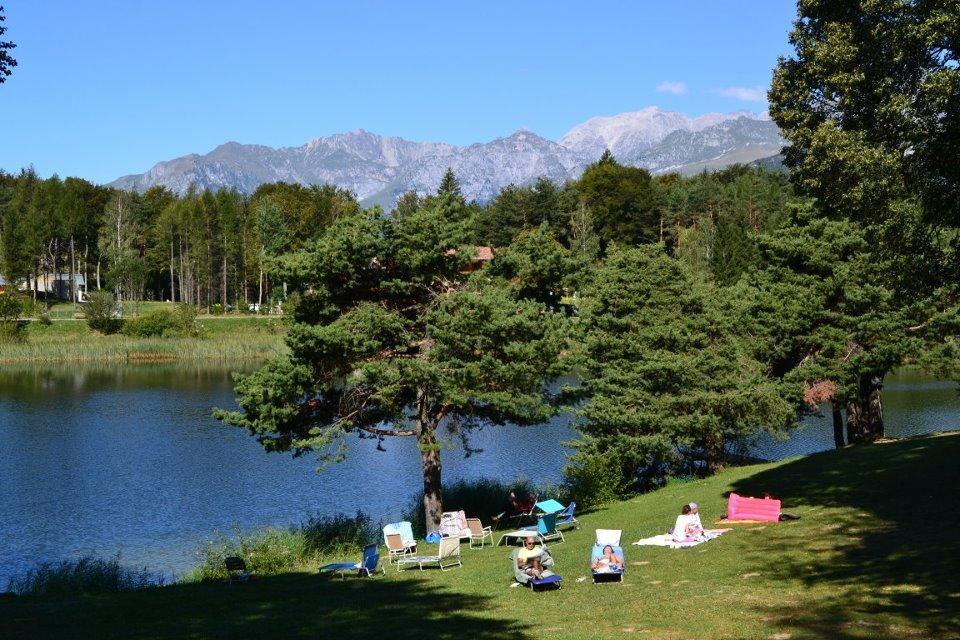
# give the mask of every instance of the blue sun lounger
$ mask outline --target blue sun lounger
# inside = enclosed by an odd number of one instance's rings
[[[358,576],[363,576],[370,577],[376,570],[378,566],[380,558],[378,548],[375,542],[364,547],[362,561],[355,563],[346,562],[340,563],[333,563],[325,565],[318,570],[322,573],[339,573],[344,578],[346,573],[357,572]],[[385,571],[381,566],[381,570],[385,573]]]
[[[622,547],[620,546],[621,530],[596,529],[596,540],[591,553],[591,572],[594,583],[611,582],[622,582],[625,569],[625,556]],[[598,569],[593,569],[593,563],[602,557],[604,549],[607,545],[611,546],[614,554],[623,562],[623,566],[619,568],[613,567],[605,567]]]

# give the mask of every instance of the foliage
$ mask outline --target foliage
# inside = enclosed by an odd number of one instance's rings
[[[789,37],[796,53],[779,61],[770,93],[772,116],[791,143],[784,159],[804,192],[817,197],[825,211],[862,220],[883,216],[892,201],[909,194],[918,197],[927,222],[960,225],[960,174],[952,158],[960,132],[960,28],[960,6],[951,2],[904,2],[900,0],[860,0],[839,4],[824,0],[806,0],[799,5],[798,18]]]
[[[373,210],[336,220],[309,248],[285,255],[278,262],[277,273],[302,295],[287,340],[292,355],[238,381],[239,412],[218,411],[216,417],[249,430],[267,450],[290,451],[296,455],[315,450],[324,461],[338,460],[343,454],[343,436],[352,433],[381,440],[392,436],[417,438],[423,461],[425,486],[434,487],[428,496],[428,521],[439,521],[441,505],[438,430],[442,422],[465,441],[472,429],[506,422],[533,423],[545,420],[553,411],[542,384],[558,372],[558,354],[563,347],[562,318],[500,279],[466,273],[476,249],[468,244],[470,212],[455,195],[447,193],[431,198],[419,211],[390,219]]]
[[[618,164],[609,151],[605,151],[600,160],[586,168],[577,186],[581,199],[593,214],[597,231],[603,242],[643,243],[656,241],[657,215],[654,206],[654,195],[650,175],[647,170]]]
[[[557,240],[548,225],[545,223],[540,226],[520,232],[510,245],[496,254],[489,266],[489,272],[509,281],[515,286],[520,296],[538,301],[552,309],[556,307],[571,280],[575,266],[569,251]]]
[[[88,594],[101,594],[160,586],[164,583],[163,577],[148,571],[146,567],[140,568],[132,568],[121,565],[118,557],[109,559],[105,559],[92,556],[85,556],[77,560],[66,560],[58,562],[42,562],[22,575],[11,578],[7,586],[7,590],[18,595],[25,595],[58,598]]]
[[[23,302],[20,295],[12,292],[7,292],[0,295],[0,324],[14,323],[19,320],[23,311]]]
[[[8,53],[17,46],[12,41],[0,41],[0,85],[7,80],[5,79],[12,74],[12,68],[17,66],[17,61]],[[1,24],[7,19],[3,14],[3,7],[0,5],[0,37],[6,32],[7,28]]]
[[[814,197],[820,215],[793,221],[793,233],[803,233],[802,224],[811,224],[813,236],[833,223],[832,234],[816,238],[817,247],[805,253],[789,246],[780,263],[793,273],[795,255],[801,259],[794,282],[813,271],[833,275],[847,285],[833,297],[818,297],[816,282],[811,296],[837,315],[828,319],[813,347],[824,341],[834,343],[823,355],[817,350],[792,358],[792,366],[810,363],[812,370],[821,365],[843,392],[833,407],[837,445],[843,444],[840,410],[845,402],[848,436],[855,441],[872,441],[884,435],[880,391],[884,377],[908,353],[939,348],[956,333],[960,208],[960,174],[950,156],[960,133],[960,72],[956,34],[960,25],[960,7],[955,3],[903,2],[896,0],[862,0],[840,4],[819,0],[801,2],[791,39],[796,53],[779,61],[770,93],[771,115],[790,142],[784,159],[801,194]],[[826,246],[856,245],[829,264],[831,256],[819,256]],[[802,340],[810,334],[811,322],[799,325],[796,338]],[[778,321],[780,335],[791,327]],[[813,314],[819,313],[818,303],[810,301]],[[827,327],[837,333],[824,339]]]
[[[112,334],[117,332],[122,328],[123,322],[118,316],[116,299],[112,293],[107,291],[97,291],[89,294],[82,308],[82,314],[90,328],[103,334]]]
[[[593,287],[587,292],[581,318],[583,352],[579,364],[584,384],[580,392],[588,401],[579,409],[581,440],[574,443],[575,452],[568,470],[568,485],[576,493],[595,492],[598,500],[649,488],[669,473],[689,473],[698,460],[706,464],[701,470],[718,468],[724,461],[726,443],[767,428],[776,431],[788,424],[793,411],[775,384],[766,378],[760,364],[751,356],[743,308],[691,272],[684,264],[667,256],[659,245],[630,249],[613,248],[595,276]]]
[[[126,320],[121,331],[126,335],[139,338],[154,337],[160,336],[169,338],[182,337],[195,337],[199,335],[199,328],[196,322],[197,310],[190,305],[178,304],[173,310],[167,309],[155,309],[137,318]]]
[[[367,515],[359,511],[354,518],[341,514],[331,517],[312,517],[299,526],[287,528],[266,528],[247,533],[235,526],[232,537],[220,533],[214,539],[203,544],[196,552],[201,563],[186,577],[189,581],[226,579],[225,557],[238,556],[244,559],[249,571],[259,576],[277,575],[303,567],[326,555],[347,554],[355,555],[358,549],[378,538],[379,531]]]

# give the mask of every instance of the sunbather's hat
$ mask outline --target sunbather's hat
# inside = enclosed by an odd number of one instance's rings
[[[698,509],[698,504],[694,502],[691,502],[687,505],[692,509]]]

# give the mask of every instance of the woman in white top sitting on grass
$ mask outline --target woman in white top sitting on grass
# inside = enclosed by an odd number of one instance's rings
[[[683,506],[681,513],[677,518],[675,525],[672,532],[672,537],[675,542],[693,542],[706,540],[711,538],[704,530],[699,514],[698,506],[694,501]]]

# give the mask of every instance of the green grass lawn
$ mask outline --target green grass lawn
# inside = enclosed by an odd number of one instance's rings
[[[659,639],[762,638],[791,639],[814,638],[960,638],[960,544],[957,491],[960,486],[960,434],[845,449],[777,463],[729,469],[706,480],[672,484],[662,490],[582,514],[582,527],[552,548],[565,587],[560,591],[534,594],[523,588],[512,588],[507,548],[462,549],[464,566],[448,572],[391,569],[371,579],[322,577],[312,572],[291,573],[231,586],[218,583],[184,584],[112,595],[77,597],[56,601],[8,596],[0,598],[0,638],[422,638],[511,640],[637,637]],[[763,525],[741,525],[721,539],[687,550],[626,546],[628,570],[624,584],[594,585],[588,580],[588,558],[595,528],[622,528],[624,543],[667,530],[683,502],[698,500],[706,525],[725,509],[724,492],[732,489],[751,496],[768,491],[783,498],[786,511],[802,516],[799,521]]]

